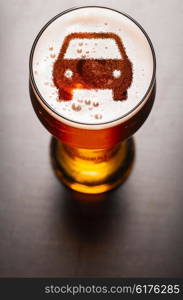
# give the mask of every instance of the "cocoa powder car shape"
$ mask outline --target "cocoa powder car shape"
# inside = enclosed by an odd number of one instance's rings
[[[53,66],[53,81],[59,92],[59,101],[66,100],[64,101],[72,100],[74,89],[111,89],[113,93],[113,100],[123,100],[127,99],[127,90],[130,86],[132,81],[132,65],[126,53],[125,49],[119,36],[113,33],[72,33],[65,38],[59,54]]]

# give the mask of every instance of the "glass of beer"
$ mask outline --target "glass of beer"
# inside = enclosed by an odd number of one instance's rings
[[[137,22],[127,15],[110,8],[91,6],[85,6],[71,9],[61,13],[48,22],[41,30],[34,41],[30,56],[30,96],[35,112],[42,123],[52,135],[51,146],[51,159],[53,168],[60,181],[73,190],[83,193],[96,194],[108,191],[118,186],[129,176],[134,160],[134,142],[132,136],[140,127],[149,115],[154,102],[156,85],[155,80],[156,63],[154,50],[151,42],[145,31]]]

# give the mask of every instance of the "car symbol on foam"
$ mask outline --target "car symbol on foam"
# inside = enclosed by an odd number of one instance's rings
[[[128,58],[123,45],[119,36],[113,33],[72,33],[67,36],[64,41],[58,57],[54,64],[53,71],[53,77],[54,83],[59,90],[60,100],[71,100],[72,98],[74,89],[112,89],[113,93],[113,100],[123,100],[127,98],[127,90],[130,86],[132,81],[132,64]]]

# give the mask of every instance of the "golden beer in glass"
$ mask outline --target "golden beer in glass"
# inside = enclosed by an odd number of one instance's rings
[[[84,193],[94,194],[106,192],[116,187],[124,181],[130,173],[134,159],[134,142],[132,136],[141,126],[148,116],[154,103],[156,86],[155,77],[155,70],[156,66],[154,50],[151,41],[140,25],[130,17],[112,9],[101,7],[81,7],[69,10],[58,15],[45,25],[36,38],[30,54],[30,96],[35,111],[40,121],[53,136],[51,143],[51,155],[52,165],[56,175],[60,181],[73,190]],[[111,29],[116,28],[116,15],[120,25],[114,32],[123,37],[123,43],[133,67],[133,76],[132,83],[127,92],[123,93],[121,99],[114,99],[116,95],[112,89],[113,98],[104,100],[98,96],[97,101],[102,106],[96,108],[96,99],[87,100],[87,92],[99,82],[96,88],[100,89],[100,82],[104,83],[101,90],[105,90],[105,81],[92,80],[92,66],[93,60],[95,68],[94,76],[101,64],[105,64],[98,57],[92,60],[84,55],[79,59],[73,61],[73,57],[69,60],[70,64],[82,65],[87,65],[83,81],[70,81],[70,90],[68,84],[66,89],[61,77],[59,83],[69,95],[67,99],[58,99],[58,87],[54,86],[53,70],[60,52],[68,28],[78,29],[81,22],[82,27],[86,23],[90,31],[96,23],[100,24],[97,35],[98,40],[102,29],[105,43],[112,39]],[[73,89],[84,91],[84,100],[71,99],[68,90],[73,95]],[[83,45],[88,35],[94,44],[94,37],[91,33],[76,35],[74,31],[77,42],[82,38]],[[53,40],[58,36],[51,31],[58,32],[58,27],[63,34],[62,42],[58,42],[56,47]],[[82,85],[89,69],[93,85]],[[72,71],[67,67],[65,73],[67,81],[71,80]],[[47,75],[46,70],[48,63],[51,76],[46,82]],[[52,54],[45,56],[44,50],[49,48]],[[60,73],[66,61],[60,61]],[[109,56],[106,66],[111,71]],[[96,114],[90,114],[89,108],[96,111]],[[103,70],[104,77],[109,78]],[[103,118],[95,117],[103,114]],[[113,83],[109,81],[112,87],[117,80]],[[118,90],[120,90],[120,85],[118,80]],[[115,55],[111,50],[110,55]],[[65,27],[61,23],[65,21]],[[50,92],[53,87],[54,93]],[[48,57],[52,59],[51,64]],[[64,95],[62,87],[61,94]],[[76,108],[74,113],[72,107]],[[107,34],[110,35],[107,41]],[[96,68],[95,60],[98,64]],[[106,88],[107,93],[110,88]]]

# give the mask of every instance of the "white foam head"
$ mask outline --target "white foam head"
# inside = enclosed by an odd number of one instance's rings
[[[142,101],[150,86],[154,70],[154,56],[152,52],[152,48],[145,34],[136,23],[126,16],[120,13],[110,9],[97,7],[83,7],[83,8],[71,10],[54,19],[46,28],[39,37],[35,46],[33,54],[32,66],[35,85],[41,96],[49,107],[67,122],[73,122],[87,124],[90,128],[92,125],[108,123],[118,119],[122,118],[130,112]],[[112,89],[74,89],[73,100],[67,101],[58,101],[58,91],[53,82],[53,66],[54,62],[57,58],[64,41],[65,37],[72,33],[77,33],[90,32],[105,33],[110,32],[119,36],[123,43],[127,55],[133,66],[133,78],[131,86],[128,89],[128,96],[127,100],[119,101],[113,101]],[[120,54],[113,40],[111,41],[98,41],[99,47],[99,52],[92,50],[95,41],[91,39],[89,43],[83,40],[86,45],[83,49],[86,59],[94,58],[99,59],[102,52],[103,59],[116,59],[120,58]],[[76,52],[80,40],[74,39],[65,53],[65,58],[80,58],[80,51]],[[71,78],[72,74],[69,71],[65,75]],[[117,77],[120,75],[114,72],[113,75]]]

